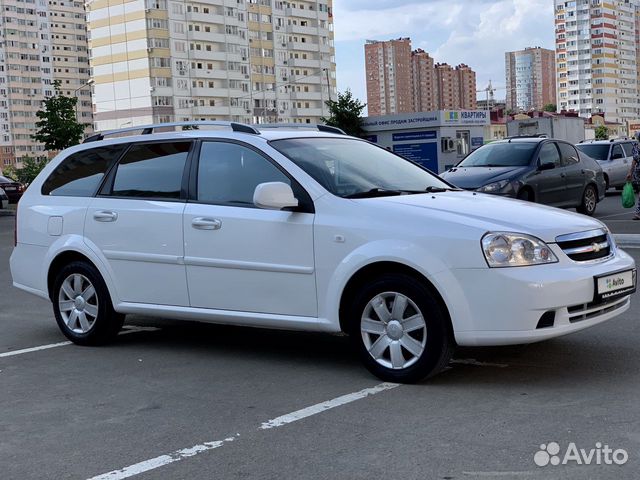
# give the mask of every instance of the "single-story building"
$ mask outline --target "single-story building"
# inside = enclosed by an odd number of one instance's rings
[[[363,127],[366,133],[364,138],[418,163],[436,173],[441,173],[456,164],[470,152],[484,144],[484,129],[490,122],[489,112],[481,110],[447,110],[439,111],[412,113],[364,118]]]

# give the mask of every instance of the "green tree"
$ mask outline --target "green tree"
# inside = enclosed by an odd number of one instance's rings
[[[48,162],[47,158],[43,157],[38,158],[28,157],[23,157],[21,160],[23,166],[21,168],[17,168],[14,166],[4,167],[4,173],[5,175],[23,184],[30,184],[47,164]]]
[[[600,125],[595,128],[595,139],[598,140],[608,140],[609,136],[608,128],[604,125]]]
[[[76,106],[78,99],[75,97],[69,97],[62,95],[60,87],[60,80],[54,81],[55,94],[45,99],[43,103],[43,108],[35,114],[39,120],[36,124],[37,130],[35,134],[31,137],[39,143],[43,143],[46,151],[59,151],[74,145],[80,143],[85,129],[85,125],[78,122],[76,116]]]
[[[321,119],[328,125],[338,127],[345,131],[348,135],[359,136],[363,135],[362,120],[362,112],[366,106],[366,104],[361,103],[359,99],[353,97],[352,92],[348,89],[343,93],[338,92],[338,97],[337,101],[331,100],[325,102],[330,112],[330,117]]]
[[[548,112],[554,112],[554,114],[557,110],[557,105],[555,104],[550,103],[545,105],[544,104],[543,111]]]

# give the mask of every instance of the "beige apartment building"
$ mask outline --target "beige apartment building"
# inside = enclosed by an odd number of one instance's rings
[[[46,155],[43,145],[35,143],[31,137],[36,131],[36,112],[41,109],[43,99],[54,94],[53,80],[60,80],[63,94],[71,96],[79,95],[77,113],[79,121],[92,125],[92,108],[88,84],[89,72],[85,10],[83,2],[62,0],[51,1],[39,0],[32,1],[2,0],[1,24],[0,63],[0,168],[19,163],[24,156],[36,157]]]
[[[91,57],[94,85],[94,117],[96,129],[102,130],[160,122],[199,120],[228,120],[255,123],[280,122],[316,123],[329,114],[325,102],[336,97],[335,63],[332,0],[299,0],[291,2],[263,0],[203,0],[199,1],[145,0],[93,0],[88,2]]]
[[[382,41],[368,41],[365,45],[365,57],[368,113],[372,116],[439,110],[473,110],[477,108],[476,95],[476,73],[468,66],[463,64],[453,67],[445,63],[435,63],[433,58],[422,49],[412,51],[410,38],[401,38],[396,40]]]
[[[506,87],[507,85],[506,98],[507,109],[516,111],[542,110],[546,104],[556,104],[555,51],[538,47],[516,51],[505,53]]]
[[[636,0],[554,0],[555,12],[557,104],[560,110],[573,110],[583,117],[590,117],[595,114],[604,114],[607,121],[619,123],[630,122],[640,117],[638,58],[640,54],[640,45],[638,41],[638,16],[640,12],[640,2]]]

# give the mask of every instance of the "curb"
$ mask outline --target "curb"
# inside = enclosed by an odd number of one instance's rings
[[[640,234],[613,234],[613,236],[617,245],[623,248],[640,248]]]

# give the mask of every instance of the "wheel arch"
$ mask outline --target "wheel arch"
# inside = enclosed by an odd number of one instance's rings
[[[60,252],[54,257],[49,266],[47,273],[47,292],[50,298],[53,302],[53,288],[56,276],[64,266],[75,261],[81,261],[90,264],[99,272],[106,284],[104,276],[98,265],[94,261],[84,254],[76,250],[66,250],[61,252]]]
[[[340,296],[339,309],[339,321],[341,332],[349,333],[349,327],[346,313],[348,309],[349,302],[353,297],[358,289],[367,281],[376,276],[385,273],[400,273],[411,277],[422,284],[431,292],[439,306],[446,320],[447,327],[452,338],[454,338],[454,332],[450,312],[443,297],[434,284],[419,271],[407,265],[394,261],[379,261],[363,266],[350,277],[342,291]]]

